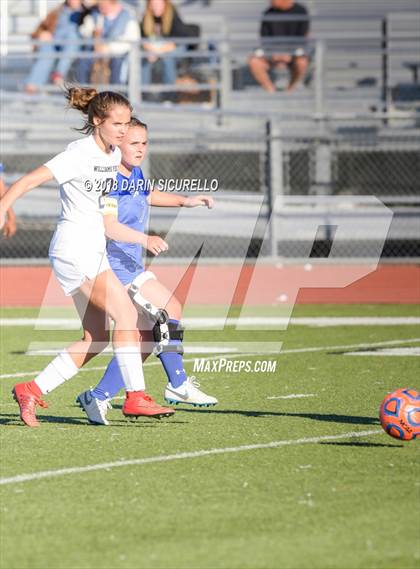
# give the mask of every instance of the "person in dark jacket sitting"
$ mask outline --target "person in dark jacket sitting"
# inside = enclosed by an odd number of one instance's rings
[[[186,45],[176,45],[173,41],[164,39],[169,38],[185,37],[185,25],[182,21],[177,11],[170,0],[147,0],[146,8],[141,25],[141,29],[143,41],[143,49],[147,52],[147,56],[142,58],[142,82],[145,86],[151,83],[151,79],[152,67],[159,62],[162,66],[162,82],[165,84],[175,84],[177,77],[177,56],[184,54],[186,50]]]
[[[290,79],[286,90],[291,91],[304,76],[308,66],[308,58],[303,47],[309,31],[309,22],[308,13],[305,7],[291,0],[272,0],[270,8],[264,12],[260,33],[262,41],[262,48],[258,49],[248,62],[252,75],[265,90],[273,93],[276,89],[269,75],[269,70],[273,68],[281,68],[288,67],[290,71]],[[285,16],[284,20],[270,21],[270,17]],[[277,46],[275,38],[280,39]],[[289,37],[290,43],[285,41]],[[287,46],[287,53],[283,52]],[[299,38],[303,39],[299,43]]]

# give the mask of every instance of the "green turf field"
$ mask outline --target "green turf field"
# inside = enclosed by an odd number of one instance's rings
[[[65,342],[78,338],[78,331],[34,331],[32,326],[5,326],[1,338],[1,568],[102,568],[320,569],[387,568],[404,569],[420,567],[419,466],[419,442],[398,442],[382,432],[377,418],[379,403],[388,391],[405,386],[419,387],[419,358],[412,355],[362,355],[365,351],[420,347],[420,331],[417,325],[376,325],[319,327],[292,325],[285,331],[241,332],[241,340],[283,341],[284,354],[237,356],[231,359],[255,361],[262,358],[277,362],[276,373],[205,372],[200,377],[202,388],[219,399],[218,407],[202,410],[178,407],[174,418],[160,421],[144,419],[131,423],[122,416],[118,399],[109,413],[110,427],[92,427],[74,401],[76,395],[99,380],[102,370],[85,371],[47,397],[50,407],[39,411],[41,429],[22,427],[9,391],[19,379],[9,375],[41,370],[52,357],[24,355],[31,343]],[[420,316],[415,306],[303,306],[295,308],[293,316]],[[188,331],[185,342],[224,344],[238,339],[238,333],[232,328],[222,331]],[[154,358],[144,369],[150,393],[162,402],[164,373]],[[34,317],[39,311],[24,309],[3,309],[0,318]],[[97,357],[89,367],[106,366],[109,356]],[[18,481],[17,475],[36,474],[31,480]],[[187,373],[193,370],[193,357],[188,357]],[[87,471],[84,466],[111,464]]]

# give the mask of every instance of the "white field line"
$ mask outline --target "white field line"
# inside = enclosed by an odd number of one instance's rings
[[[321,352],[328,350],[344,350],[356,348],[365,348],[381,346],[394,345],[420,342],[420,338],[412,338],[414,339],[393,340],[380,342],[327,346],[322,346],[282,350],[279,352],[272,352],[272,355],[284,355],[296,353]],[[224,354],[222,357],[226,359],[233,358],[239,358],[259,356],[261,357],[270,355],[270,352],[258,353],[243,353],[239,352],[234,354]],[[0,375],[0,379],[27,377],[35,376],[41,372],[37,370],[35,371]],[[107,366],[97,366],[99,367],[81,368],[79,372],[100,371],[105,370]],[[161,361],[153,361],[142,364],[145,366],[161,365]],[[213,360],[220,359],[219,355],[209,357],[201,358],[199,360]],[[190,363],[196,361],[197,358],[183,358],[184,363]]]
[[[290,395],[276,396],[271,396],[267,397],[268,400],[287,399],[293,399],[302,398],[315,397],[315,394],[288,394]]]
[[[184,350],[190,354],[213,354],[217,353],[222,355],[234,353],[240,353],[237,347],[231,347],[233,348],[217,345],[204,345],[184,344]],[[29,356],[56,356],[63,348],[62,344],[59,347],[47,349],[33,349],[29,348],[25,354]],[[102,355],[106,355],[113,354],[113,349],[111,344],[102,351]]]
[[[394,348],[382,349],[375,351],[370,351],[348,352],[343,355],[350,356],[377,356],[381,357],[392,356],[398,356],[402,357],[411,356],[420,357],[420,347],[407,347],[403,348]]]
[[[183,324],[190,329],[222,328],[226,326],[234,326],[247,327],[252,326],[265,327],[278,327],[283,328],[289,325],[297,325],[315,327],[352,326],[384,326],[407,325],[420,325],[420,317],[411,316],[401,317],[294,317],[290,318],[284,317],[275,317],[246,316],[233,318],[217,317],[187,317],[183,319]],[[77,318],[40,318],[0,318],[0,326],[35,326],[48,329],[81,329],[81,321]]]
[[[373,430],[349,432],[337,435],[331,435],[291,440],[284,440],[231,447],[217,448],[180,453],[168,455],[160,455],[151,457],[118,461],[77,467],[71,467],[54,470],[50,470],[18,475],[10,477],[0,478],[0,485],[16,484],[30,481],[67,475],[79,474],[128,466],[140,466],[140,465],[178,460],[198,458],[211,455],[217,455],[264,449],[269,449],[287,446],[305,444],[315,444],[324,441],[331,441],[349,438],[358,438],[373,435],[384,434],[383,430],[377,429]]]

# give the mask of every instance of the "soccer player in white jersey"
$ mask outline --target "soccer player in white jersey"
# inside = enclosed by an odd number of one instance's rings
[[[39,426],[35,413],[36,405],[47,406],[40,396],[48,393],[77,374],[79,368],[104,349],[110,339],[106,324],[107,315],[114,321],[113,340],[114,351],[126,390],[123,412],[126,416],[137,416],[141,407],[154,404],[144,393],[145,388],[137,325],[137,312],[126,290],[110,268],[106,253],[106,237],[123,242],[137,242],[155,254],[167,250],[167,244],[159,237],[151,237],[120,224],[114,216],[101,215],[101,199],[114,185],[121,158],[119,146],[128,129],[132,111],[129,101],[120,94],[109,91],[99,93],[94,89],[68,88],[67,97],[70,107],[80,110],[86,117],[82,132],[88,136],[71,143],[65,150],[43,165],[25,175],[13,184],[0,202],[0,228],[4,225],[7,212],[16,199],[33,189],[55,178],[60,185],[61,213],[56,231],[51,242],[49,254],[54,272],[66,295],[71,295],[82,319],[84,331],[83,338],[60,353],[33,381],[14,385],[13,394],[20,408],[21,418],[26,425],[33,427]],[[165,413],[160,408],[160,414],[172,414],[171,408]]]

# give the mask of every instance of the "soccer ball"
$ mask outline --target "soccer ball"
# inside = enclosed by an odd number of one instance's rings
[[[393,437],[398,439],[409,440],[420,438],[420,393],[414,389],[410,388],[401,388],[387,395],[381,404],[379,417],[382,426],[386,433]]]

